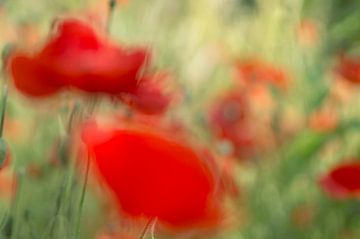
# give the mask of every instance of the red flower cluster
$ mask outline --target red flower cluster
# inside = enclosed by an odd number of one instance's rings
[[[340,62],[337,68],[337,73],[346,80],[347,80],[354,83],[360,83],[360,58],[351,58],[347,56],[343,55],[340,58]]]
[[[333,197],[337,199],[348,198],[356,197],[357,199],[360,195],[360,162],[350,162],[348,163],[344,163],[338,166],[333,169],[326,175],[320,179],[320,184],[323,190]]]
[[[83,140],[93,155],[99,173],[112,191],[119,203],[122,210],[130,216],[139,217],[158,218],[161,222],[176,228],[181,228],[195,226],[210,226],[219,220],[219,206],[214,175],[199,153],[188,145],[175,139],[167,134],[145,128],[136,127],[103,129],[95,124],[88,124],[83,131]]]
[[[93,28],[82,21],[77,19],[67,19],[58,23],[55,32],[51,35],[49,40],[43,48],[38,52],[34,54],[19,51],[14,53],[10,58],[9,67],[15,85],[19,91],[29,96],[36,97],[49,96],[59,91],[64,88],[74,88],[85,92],[96,93],[104,93],[118,96],[125,93],[131,95],[135,105],[141,105],[137,108],[143,109],[146,112],[161,112],[165,110],[170,100],[154,82],[150,89],[146,88],[148,84],[146,76],[142,81],[140,74],[146,67],[150,54],[148,50],[143,48],[127,48],[118,46],[104,38],[100,37]]]

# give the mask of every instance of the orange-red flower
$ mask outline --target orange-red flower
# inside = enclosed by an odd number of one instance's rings
[[[333,111],[329,109],[324,109],[314,112],[310,117],[309,122],[309,126],[314,130],[321,132],[328,132],[333,130],[337,127],[339,122],[338,115]]]
[[[320,184],[323,190],[328,193],[332,197],[337,199],[348,198],[358,198],[360,195],[360,162],[348,162],[339,165],[331,170],[329,173],[320,179]]]
[[[286,74],[283,70],[272,65],[268,63],[254,59],[249,60],[244,60],[237,63],[235,71],[235,77],[246,85],[249,84],[253,84],[260,83],[272,85],[281,88],[285,88],[288,83],[288,78]]]
[[[83,139],[93,156],[99,173],[114,194],[123,212],[132,217],[141,217],[156,218],[161,222],[174,228],[185,228],[195,226],[210,226],[219,220],[219,204],[215,177],[211,169],[204,161],[202,154],[184,142],[176,139],[167,133],[143,128],[101,128],[93,123],[86,126],[83,131]]]
[[[137,80],[139,72],[144,66],[149,55],[148,50],[141,48],[128,48],[117,46],[111,42],[104,38],[99,36],[94,29],[83,21],[76,19],[68,19],[58,22],[54,33],[50,35],[50,39],[40,51],[32,54],[27,52],[19,51],[15,52],[10,58],[9,67],[15,86],[23,93],[29,96],[38,97],[51,95],[64,88],[72,87],[87,92],[95,92],[113,94],[117,94],[132,91],[137,87]]]
[[[337,73],[344,79],[354,83],[360,83],[360,58],[352,58],[348,56],[342,55],[340,58],[340,60],[339,64],[337,68]]]

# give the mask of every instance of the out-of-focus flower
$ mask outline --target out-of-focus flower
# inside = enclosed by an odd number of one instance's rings
[[[284,93],[289,84],[289,78],[287,73],[282,69],[264,61],[259,59],[253,58],[254,59],[240,60],[235,66],[234,79],[239,86],[246,95],[249,105],[253,112],[256,112],[257,118],[261,118],[268,121],[272,119],[268,117],[271,116],[276,106],[276,101],[272,89],[276,89],[277,92]]]
[[[315,45],[318,41],[319,35],[318,27],[314,21],[310,19],[305,19],[301,21],[299,26],[297,30],[297,34],[298,40],[300,45],[304,47],[311,47]]]
[[[174,94],[166,93],[165,90],[165,83],[168,82],[169,75],[161,73],[145,76],[140,80],[136,89],[132,92],[128,94],[124,94],[120,95],[120,99],[124,101],[131,107],[143,113],[148,114],[160,114],[165,112],[171,102],[174,98]]]
[[[348,81],[358,84],[360,83],[360,58],[353,58],[345,55],[341,55],[339,59],[339,63],[336,69],[337,73],[343,78]]]
[[[332,130],[336,128],[338,124],[338,118],[337,114],[333,111],[329,109],[325,109],[325,110],[316,111],[311,115],[309,120],[309,124],[311,128],[320,132],[327,132]]]
[[[258,83],[266,84],[277,87],[283,89],[287,87],[288,83],[288,77],[285,72],[281,69],[274,66],[268,63],[255,59],[250,59],[248,60],[244,60],[237,63],[235,70],[235,78],[239,81],[246,86]]]
[[[345,80],[340,76],[338,77],[337,77],[331,82],[331,86],[329,94],[330,99],[335,103],[337,103],[342,105],[347,104],[353,100],[354,96],[356,96],[358,91],[357,90],[354,86],[352,82]]]
[[[347,162],[339,165],[332,169],[327,175],[323,176],[320,180],[320,185],[324,191],[328,193],[332,197],[337,199],[350,198],[358,198],[360,195],[360,162]]]
[[[21,51],[17,51],[10,56],[9,67],[15,86],[23,93],[29,96],[38,97],[51,95],[57,92],[63,88],[73,87],[86,92],[93,92],[113,94],[117,94],[132,91],[136,88],[138,76],[139,72],[145,64],[149,54],[148,50],[141,48],[126,48],[114,45],[106,39],[99,36],[92,27],[80,20],[76,19],[67,19],[57,23],[55,32],[51,35],[49,40],[46,44],[40,51],[33,54]]]
[[[241,157],[245,157],[252,153],[254,142],[254,135],[249,124],[248,116],[249,112],[248,103],[242,91],[238,89],[227,93],[217,102],[211,110],[209,117],[209,122],[211,125],[212,129],[217,136],[222,139],[227,140],[231,143],[233,153],[237,156]]]
[[[94,123],[88,123],[82,132],[82,137],[94,158],[99,173],[114,194],[123,212],[132,217],[139,217],[156,218],[165,225],[175,229],[182,229],[196,227],[211,227],[217,224],[220,218],[219,195],[216,191],[214,174],[210,168],[203,160],[202,154],[183,141],[176,140],[173,135],[166,132],[145,127],[134,128],[115,128],[111,127],[103,128]]]

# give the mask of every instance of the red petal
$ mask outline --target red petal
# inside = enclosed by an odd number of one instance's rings
[[[123,210],[131,216],[141,216],[156,217],[161,221],[177,227],[188,226],[212,221],[219,216],[214,198],[214,178],[208,167],[202,161],[198,154],[189,147],[176,141],[159,134],[134,130],[119,130],[113,131],[113,137],[105,142],[90,146],[94,154],[99,172],[115,194]]]
[[[37,97],[48,96],[60,90],[62,85],[57,79],[58,77],[47,70],[47,69],[40,65],[37,59],[25,56],[20,54],[15,54],[10,60],[9,65],[15,85],[18,89],[18,90],[27,95]]]
[[[151,76],[149,77],[144,77],[139,83],[134,93],[128,94],[124,96],[120,96],[120,98],[133,108],[143,113],[148,114],[161,114],[165,112],[169,105],[173,97],[170,94],[166,93],[163,85],[161,81],[163,80],[164,76]],[[159,82],[159,78],[161,78]]]
[[[57,29],[57,33],[42,50],[39,56],[42,62],[54,71],[62,75],[67,78],[68,84],[89,92],[101,92],[114,94],[129,91],[134,89],[137,83],[137,75],[140,69],[144,64],[149,55],[148,51],[142,48],[128,49],[123,49],[110,43],[105,39],[100,38],[96,32],[88,25],[84,22],[74,19],[69,19],[60,23]]]

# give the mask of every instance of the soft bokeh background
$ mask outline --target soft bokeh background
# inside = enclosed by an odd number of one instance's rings
[[[289,85],[285,91],[270,88],[271,101],[268,105],[264,98],[254,98],[255,111],[254,124],[259,131],[269,126],[271,133],[263,135],[262,141],[270,141],[271,149],[260,150],[251,160],[234,164],[234,174],[241,196],[229,200],[228,212],[231,218],[228,226],[213,235],[214,238],[275,238],[329,238],[343,239],[360,238],[360,203],[356,199],[339,201],[330,198],[318,187],[318,178],[332,166],[344,158],[358,157],[360,153],[359,86],[341,80],[333,71],[340,53],[358,56],[360,52],[360,1],[354,0],[198,0],[194,1],[188,0],[124,0],[119,1],[111,22],[110,33],[114,41],[131,44],[148,45],[152,47],[156,66],[173,72],[176,86],[185,93],[183,101],[172,108],[166,117],[181,119],[204,144],[217,148],[220,155],[225,156],[222,142],[217,142],[209,135],[210,127],[206,122],[207,113],[219,95],[233,86],[234,66],[238,60],[252,58],[261,59],[283,69],[289,75]],[[8,107],[4,134],[11,148],[11,167],[0,172],[1,226],[4,238],[53,238],[71,238],[76,231],[83,178],[74,176],[82,172],[73,169],[74,160],[62,157],[66,148],[62,146],[69,109],[74,102],[65,94],[46,102],[34,102],[17,93],[10,84]],[[65,15],[85,15],[100,26],[106,25],[107,0],[0,0],[0,49],[9,43],[26,48],[35,49],[43,43],[54,18]],[[80,238],[94,238],[105,226],[120,227],[126,225],[108,216],[95,190],[88,190],[81,218]],[[317,112],[325,112],[325,118],[335,117],[338,125],[337,130],[324,131],[311,124],[310,118]],[[18,175],[16,201],[11,199],[12,172]],[[102,106],[106,109],[111,103],[103,101]],[[61,160],[72,162],[63,165]]]

